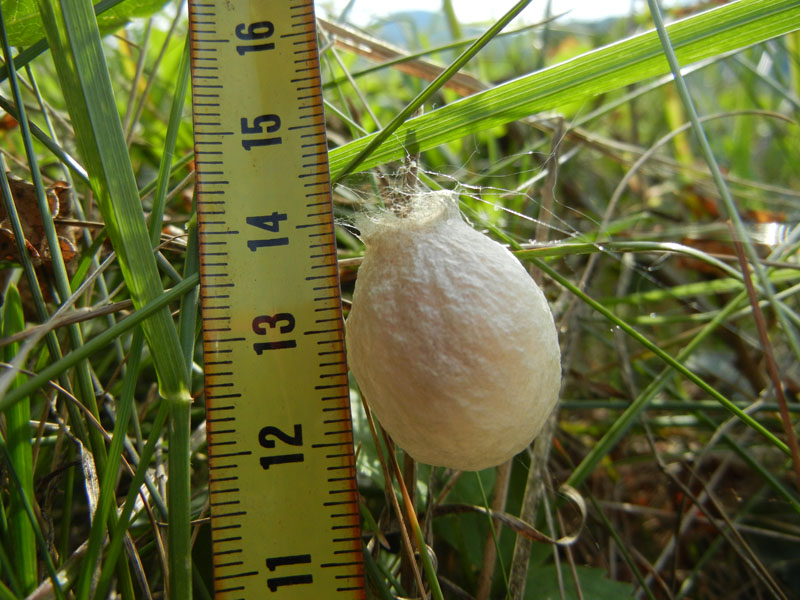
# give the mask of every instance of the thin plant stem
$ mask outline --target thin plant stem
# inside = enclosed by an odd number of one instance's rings
[[[130,347],[130,357],[127,364],[128,368],[123,383],[123,388],[118,405],[115,425],[107,460],[107,471],[101,480],[100,495],[95,515],[95,521],[105,522],[116,499],[115,492],[123,446],[134,405],[134,393],[139,374],[140,361],[144,343],[144,338],[141,329],[136,329]],[[95,525],[90,530],[88,545],[81,569],[83,573],[93,574],[96,568],[105,535],[104,529]],[[82,585],[76,592],[76,598],[88,598],[92,577],[85,575],[80,580]]]
[[[140,461],[130,485],[126,500],[120,515],[117,529],[112,535],[106,550],[106,559],[100,574],[95,592],[95,598],[100,599],[106,598],[113,574],[113,565],[118,559],[127,529],[136,504],[136,498],[143,483],[149,466],[155,452],[156,446],[161,440],[161,432],[169,415],[169,402],[162,400],[159,405],[147,442],[140,456]],[[164,518],[168,518],[168,514],[163,514]]]
[[[483,562],[478,582],[478,589],[476,595],[476,600],[487,600],[490,596],[496,560],[498,555],[499,549],[496,532],[499,531],[500,522],[490,518],[490,529],[484,542],[483,555]],[[511,458],[497,468],[491,511],[499,513],[504,511],[510,482],[511,469],[514,458]]]
[[[495,528],[492,516],[492,512],[489,508],[488,498],[479,474],[475,472],[476,479],[483,503],[483,506],[487,508],[486,512],[488,520],[489,533],[492,539],[495,549],[499,548],[499,539],[498,532],[499,528]],[[497,557],[500,564],[500,569],[504,579],[505,589],[505,593],[504,597],[508,598],[510,593],[509,581],[507,572],[503,563],[502,556],[498,554]]]
[[[437,576],[423,536],[421,528],[419,524],[414,506],[404,482],[402,474],[394,452],[392,451],[393,445],[384,430],[384,437],[389,449],[388,456],[393,468],[403,500],[407,519],[414,533],[417,544],[419,554],[427,580],[430,586],[433,600],[444,600]],[[421,588],[420,593],[426,596]]]
[[[169,525],[168,541],[169,581],[168,598],[192,598],[191,539],[191,477],[190,442],[191,402],[185,401],[181,402],[171,401],[168,435],[169,444],[168,463],[169,480],[167,493],[168,499]]]

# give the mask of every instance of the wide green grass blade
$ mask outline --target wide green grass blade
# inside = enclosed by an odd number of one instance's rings
[[[108,233],[118,257],[124,278],[135,306],[140,307],[164,293],[150,243],[136,184],[113,94],[100,36],[91,3],[81,0],[66,0],[59,5],[47,0],[38,0],[61,85],[74,127],[81,155],[87,168]],[[159,378],[159,390],[165,398],[182,401],[189,401],[177,332],[168,309],[164,308],[142,324]]]
[[[16,570],[8,553],[2,543],[0,543],[0,568],[5,578],[4,581],[8,583],[9,588],[5,588],[12,599],[16,600],[23,595],[19,588],[19,583],[16,576]],[[3,535],[2,539],[7,541],[10,537],[7,531],[3,526],[6,525],[4,507],[0,502],[0,531]],[[3,595],[3,600],[8,596]]]
[[[360,163],[359,168],[363,170],[422,151],[465,136],[568,104],[582,101],[645,79],[670,72],[657,33],[649,31],[460,100],[405,122],[379,147]],[[800,28],[800,4],[794,0],[740,0],[672,24],[667,28],[678,58],[684,65],[756,44]],[[347,167],[381,132],[377,132],[330,151],[331,178],[336,181]]]
[[[17,596],[5,585],[0,581],[0,600],[16,600]]]

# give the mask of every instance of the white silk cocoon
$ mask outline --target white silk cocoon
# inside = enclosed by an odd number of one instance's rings
[[[561,375],[560,354],[553,318],[544,295],[522,265],[506,248],[475,230],[462,219],[454,192],[434,192],[416,195],[405,218],[389,212],[362,218],[358,225],[367,248],[354,291],[352,308],[345,328],[349,364],[372,411],[395,442],[419,462],[463,470],[478,470],[502,463],[524,449],[539,432],[558,399]]]

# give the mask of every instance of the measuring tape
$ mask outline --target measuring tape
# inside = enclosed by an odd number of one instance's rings
[[[307,0],[189,0],[197,204],[200,236],[201,292],[215,597],[219,598],[352,599],[365,597],[349,394],[313,1]]]

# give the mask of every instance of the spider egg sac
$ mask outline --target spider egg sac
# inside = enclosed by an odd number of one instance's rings
[[[404,218],[387,211],[358,221],[366,250],[355,288],[351,311],[346,324],[346,342],[349,364],[370,409],[395,442],[419,462],[462,470],[478,470],[501,464],[528,446],[541,429],[558,398],[561,374],[560,353],[553,317],[542,291],[515,257],[506,248],[471,227],[461,215],[454,191],[422,193],[414,197]]]

